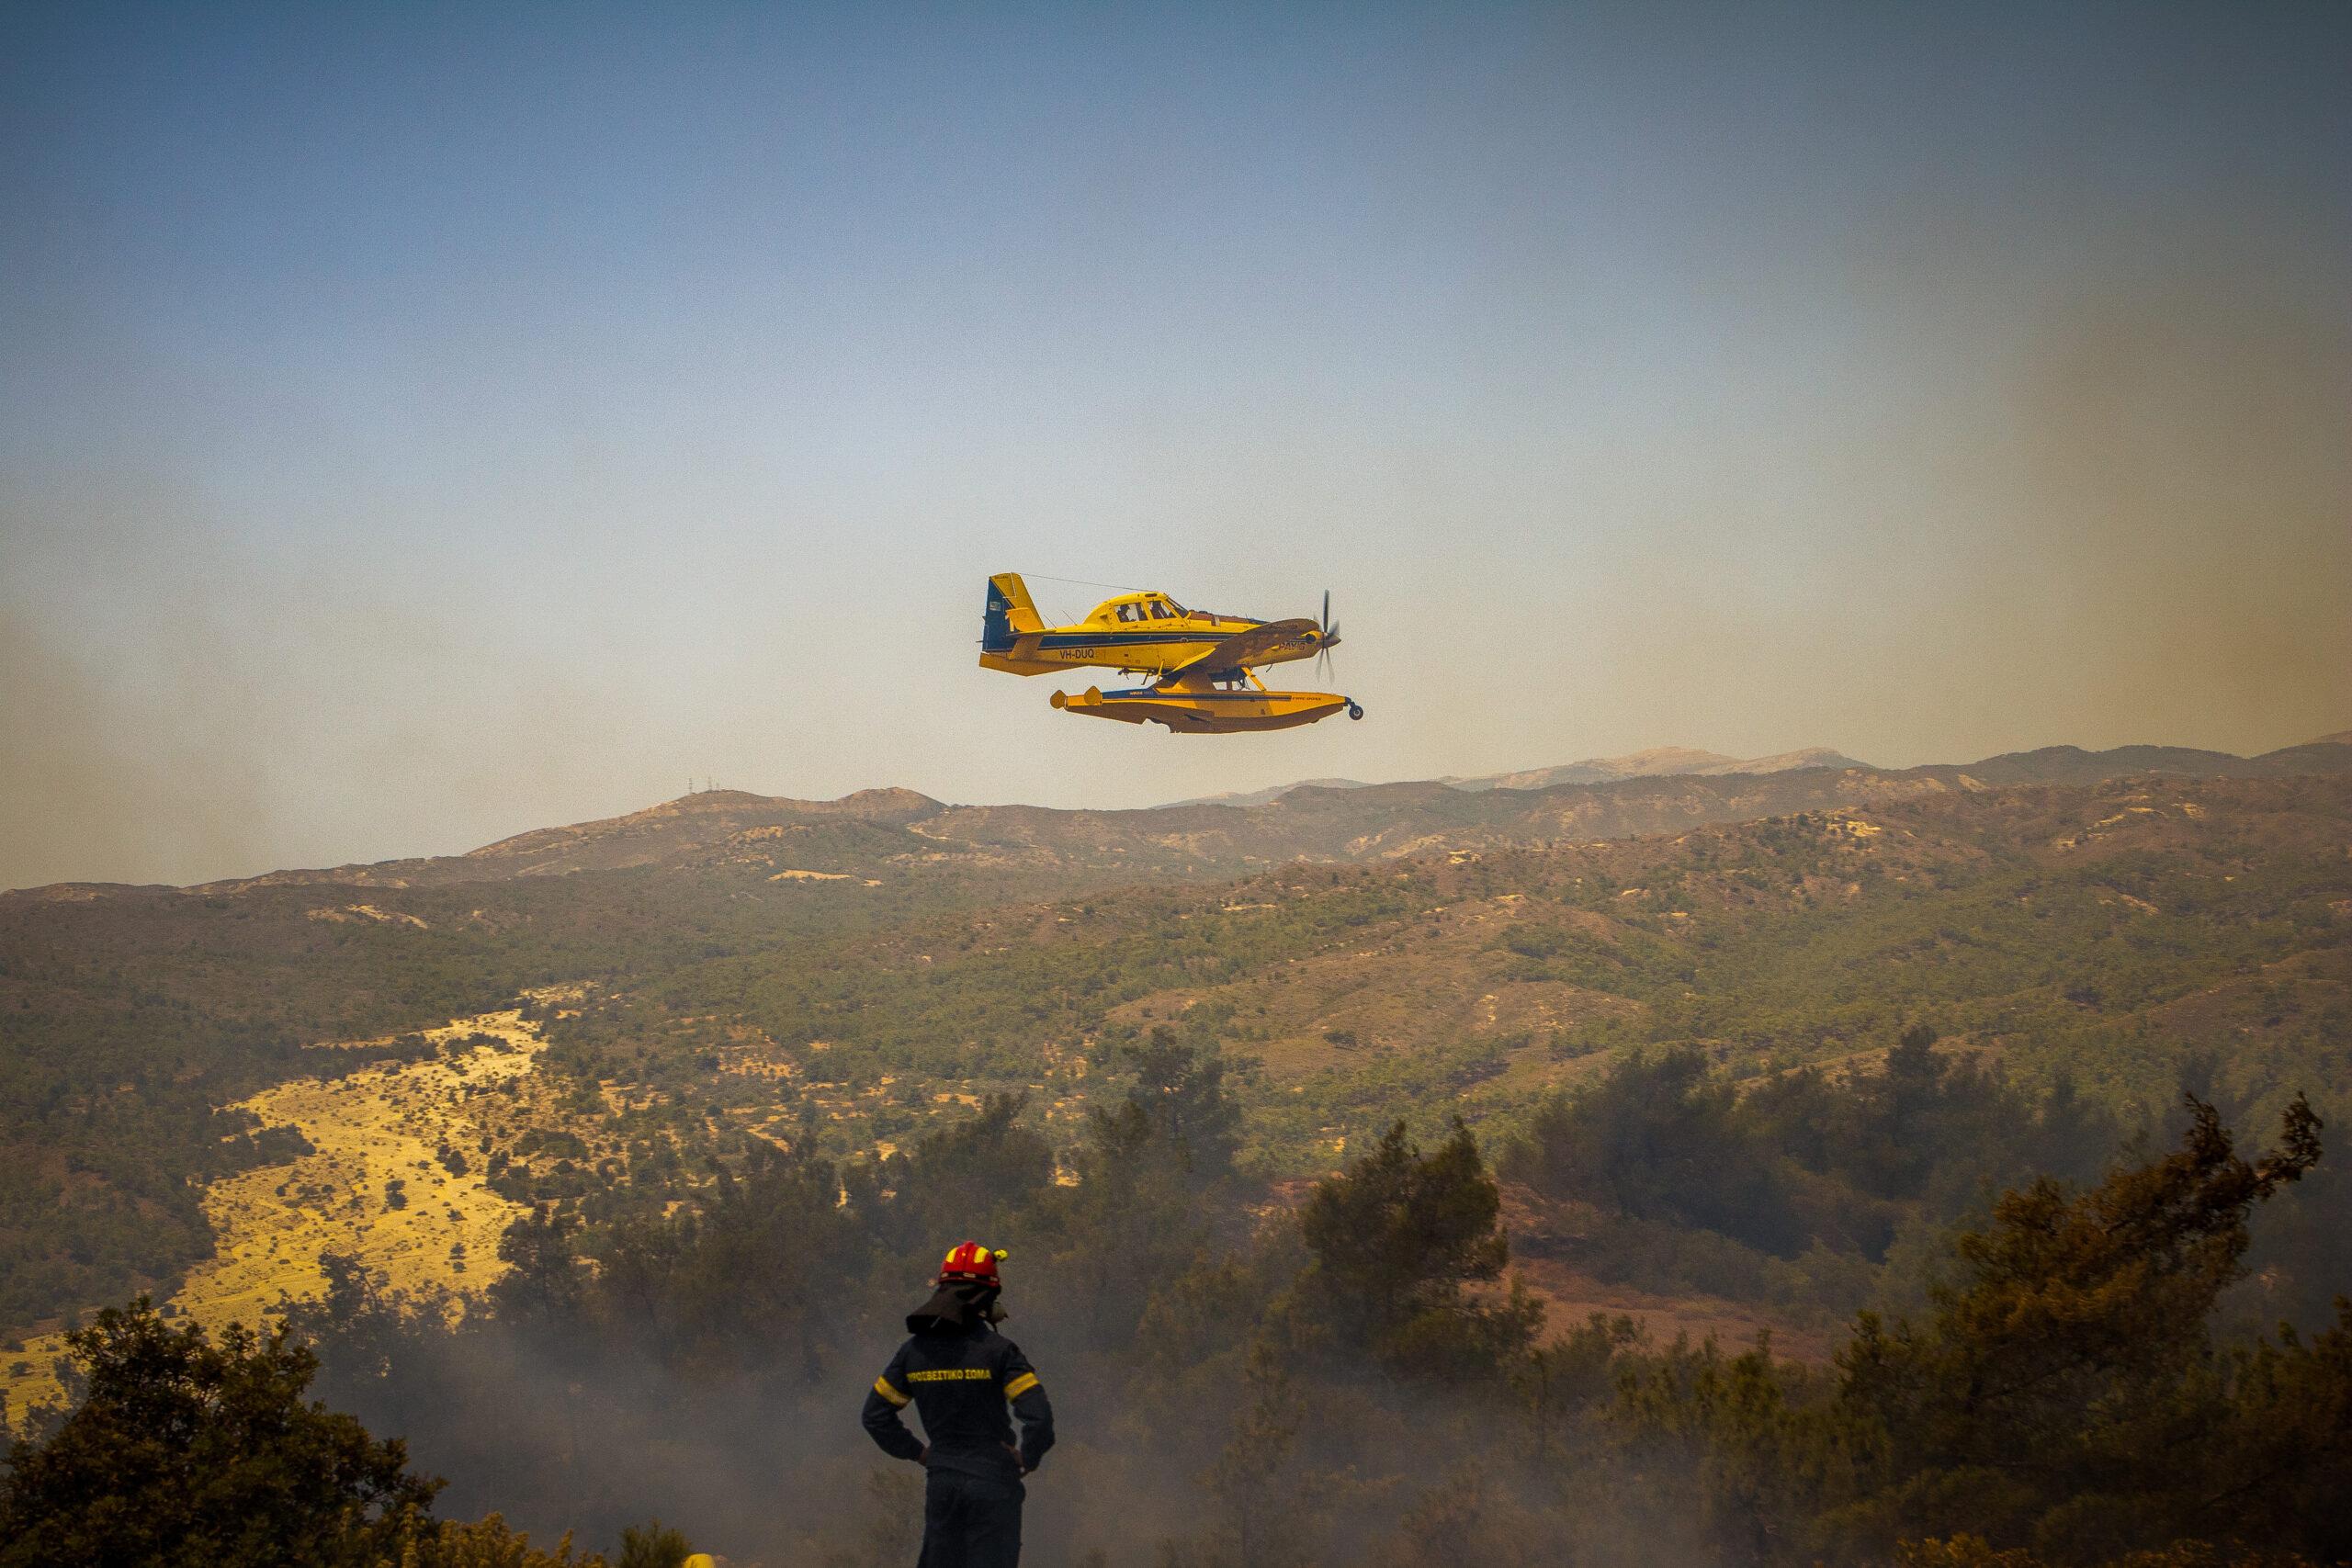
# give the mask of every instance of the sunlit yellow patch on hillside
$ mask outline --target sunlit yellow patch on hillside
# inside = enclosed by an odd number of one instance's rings
[[[353,1254],[401,1291],[439,1284],[463,1295],[479,1292],[507,1269],[496,1255],[501,1235],[523,1208],[488,1188],[479,1144],[489,1128],[481,1117],[506,1098],[479,1099],[480,1091],[526,1077],[546,1044],[536,1024],[509,1010],[464,1018],[424,1033],[450,1053],[435,1059],[369,1066],[339,1077],[295,1079],[239,1102],[266,1126],[294,1125],[315,1150],[290,1162],[248,1170],[209,1184],[202,1202],[216,1238],[216,1256],[198,1264],[165,1304],[215,1331],[233,1320],[254,1325],[325,1290],[321,1253]],[[62,1333],[28,1338],[22,1350],[0,1357],[0,1387],[12,1417],[62,1393],[53,1367],[66,1352]],[[466,1156],[466,1173],[454,1175],[435,1156],[445,1144]],[[394,1180],[405,1202],[393,1207]],[[485,1035],[493,1044],[460,1043]]]

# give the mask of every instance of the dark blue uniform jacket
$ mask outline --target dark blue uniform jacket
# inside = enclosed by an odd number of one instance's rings
[[[991,1480],[1017,1481],[1022,1473],[1035,1469],[1054,1441],[1052,1411],[1035,1372],[1018,1347],[979,1318],[964,1314],[943,1315],[925,1311],[908,1319],[912,1333],[866,1394],[862,1423],[885,1452],[909,1461],[922,1456],[922,1445],[906,1427],[899,1414],[910,1401],[915,1405],[930,1445],[928,1466]],[[1013,1440],[1013,1417],[1022,1428],[1017,1451]]]

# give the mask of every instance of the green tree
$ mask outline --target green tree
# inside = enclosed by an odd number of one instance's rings
[[[1494,1372],[1529,1346],[1541,1323],[1541,1307],[1515,1293],[1504,1303],[1474,1301],[1464,1287],[1499,1279],[1510,1253],[1499,1218],[1499,1193],[1465,1124],[1457,1119],[1446,1142],[1425,1155],[1398,1122],[1342,1173],[1318,1185],[1301,1213],[1302,1233],[1315,1261],[1295,1303],[1329,1346],[1349,1358],[1364,1348],[1389,1369],[1425,1375],[1475,1378]]]
[[[1240,1137],[1240,1109],[1225,1092],[1227,1061],[1218,1051],[1185,1043],[1168,1025],[1158,1025],[1142,1045],[1128,1048],[1125,1054],[1137,1076],[1127,1098],[1142,1111],[1157,1133],[1177,1150],[1196,1181],[1204,1184],[1228,1174]]]
[[[1240,1378],[1240,1393],[1227,1440],[1200,1479],[1209,1500],[1205,1528],[1198,1535],[1162,1541],[1158,1568],[1300,1568],[1317,1561],[1311,1540],[1323,1508],[1317,1501],[1330,1496],[1329,1478],[1306,1473],[1296,1452],[1306,1411],[1299,1387],[1272,1349],[1262,1343],[1252,1348]]]
[[[1205,1226],[1180,1151],[1159,1134],[1146,1111],[1131,1100],[1090,1111],[1086,1137],[1069,1155],[1077,1179],[1073,1185],[1050,1189],[1040,1222],[1048,1235],[1046,1262],[1034,1300],[1046,1315],[1061,1318],[1074,1342],[1093,1349],[1126,1350],[1157,1292],[1189,1268],[1205,1241]]]
[[[694,1549],[684,1533],[656,1519],[642,1528],[627,1528],[623,1529],[622,1549],[615,1568],[679,1568]]]
[[[431,1533],[421,1533],[413,1547],[397,1560],[401,1568],[606,1568],[605,1559],[598,1554],[574,1556],[570,1533],[564,1535],[552,1551],[531,1547],[528,1535],[510,1529],[499,1514],[492,1513],[473,1523],[443,1522]]]
[[[986,1095],[978,1114],[922,1136],[909,1156],[897,1156],[887,1163],[881,1179],[895,1190],[896,1197],[880,1216],[886,1245],[893,1252],[931,1249],[943,1253],[961,1237],[976,1237],[1032,1200],[1054,1179],[1055,1161],[1051,1145],[1019,1121],[1029,1102],[1027,1093]]]
[[[414,1537],[441,1483],[409,1473],[401,1440],[376,1441],[356,1419],[303,1399],[317,1361],[282,1329],[265,1336],[232,1324],[215,1344],[194,1324],[169,1326],[143,1296],[127,1309],[110,1308],[68,1339],[88,1387],[83,1401],[51,1437],[16,1448],[0,1508],[0,1566],[22,1568],[74,1563],[235,1568],[296,1563],[368,1568]]]
[[[2278,1517],[2276,1502],[2352,1479],[2352,1340],[2343,1321],[2307,1345],[2295,1337],[2233,1355],[2216,1349],[2209,1325],[2219,1294],[2242,1274],[2251,1210],[2307,1173],[2320,1156],[2319,1120],[2300,1096],[2286,1111],[2279,1146],[2252,1162],[2238,1155],[2212,1107],[2194,1099],[2181,1147],[2078,1193],[2046,1177],[1999,1200],[1988,1227],[1959,1239],[1964,1283],[1941,1292],[1931,1322],[1887,1325],[1866,1313],[1839,1362],[1844,1380],[1834,1412],[1880,1455],[1858,1497],[1827,1524],[1853,1551],[1887,1551],[1899,1537],[1976,1532],[1998,1548],[2029,1548],[2056,1562],[2087,1562],[2184,1540],[2286,1530],[2275,1544],[2341,1551],[2352,1536]]]
[[[568,1226],[551,1211],[535,1211],[508,1225],[498,1245],[498,1257],[511,1267],[489,1292],[500,1317],[510,1324],[565,1325],[576,1319],[582,1299],[585,1282]]]
[[[1540,1109],[1525,1139],[1510,1148],[1503,1162],[1507,1174],[1554,1198],[1584,1201],[1633,1218],[1692,1225],[1728,1235],[1782,1256],[1795,1256],[1808,1238],[1792,1207],[1780,1164],[1740,1113],[1736,1085],[1708,1071],[1704,1056],[1694,1049],[1679,1048],[1651,1057],[1638,1052],[1612,1065],[1599,1083],[1577,1096],[1555,1096]]]
[[[851,1311],[834,1281],[862,1274],[867,1260],[865,1234],[841,1201],[842,1184],[831,1163],[761,1146],[747,1175],[722,1190],[704,1211],[616,1228],[594,1297],[609,1334],[650,1346],[679,1368],[721,1376],[757,1374],[814,1381],[848,1330]]]
[[[2074,1568],[2179,1549],[2183,1563],[2217,1542],[2335,1560],[2352,1547],[2352,1530],[2331,1502],[2352,1485],[2352,1306],[2308,1343],[2287,1330],[2273,1343],[2219,1348],[2210,1329],[2218,1296],[2242,1273],[2250,1211],[2308,1172],[2320,1155],[2318,1120],[2300,1098],[2287,1111],[2279,1146],[2254,1161],[2239,1156],[2212,1107],[2193,1100],[2182,1146],[2080,1191],[2047,1177],[2001,1196],[1985,1225],[1957,1239],[1961,1282],[1934,1292],[1932,1315],[1920,1325],[1862,1314],[1830,1382],[1772,1361],[1764,1348],[1727,1360],[1711,1345],[1628,1365],[1613,1413],[1646,1472],[1682,1478],[1685,1507],[1729,1562],[1884,1563],[1907,1541],[1971,1540],[1970,1556],[1916,1560],[2048,1564]]]

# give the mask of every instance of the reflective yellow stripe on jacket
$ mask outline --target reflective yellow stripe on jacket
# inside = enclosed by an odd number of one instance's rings
[[[1005,1387],[1004,1395],[1008,1400],[1017,1399],[1020,1395],[1039,1385],[1039,1380],[1034,1372],[1021,1374],[1010,1382]]]
[[[886,1377],[877,1377],[874,1385],[874,1391],[895,1406],[903,1407],[910,1402],[911,1396],[898,1390],[891,1385]]]

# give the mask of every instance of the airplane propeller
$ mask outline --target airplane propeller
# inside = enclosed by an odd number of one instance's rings
[[[1328,589],[1324,591],[1317,643],[1318,649],[1317,668],[1318,680],[1328,679],[1330,663],[1329,649],[1340,641],[1339,628],[1331,617],[1330,594]]]

